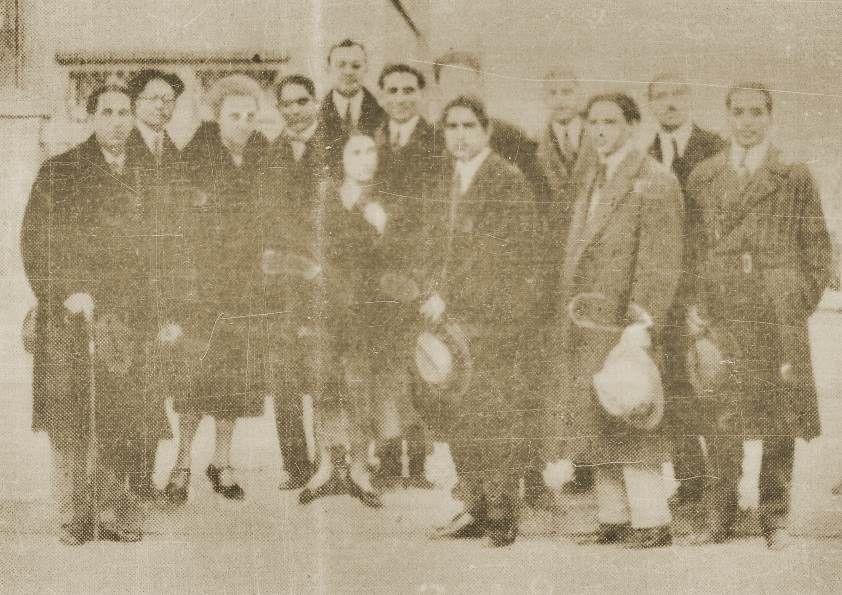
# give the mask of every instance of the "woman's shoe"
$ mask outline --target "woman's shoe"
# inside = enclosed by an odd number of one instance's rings
[[[231,500],[240,500],[244,499],[244,491],[236,481],[229,484],[224,484],[222,480],[222,474],[233,474],[233,469],[229,466],[219,468],[210,463],[206,470],[206,474],[212,484],[214,491]]]
[[[74,522],[62,524],[60,528],[59,541],[63,544],[69,546],[76,546],[81,545],[92,538],[89,524],[81,521],[74,521]]]
[[[383,502],[378,494],[359,485],[353,480],[349,474],[346,480],[346,486],[349,495],[358,499],[367,506],[374,508],[379,508],[383,506]]]
[[[176,505],[182,505],[188,498],[188,493],[190,478],[190,470],[186,468],[175,468],[171,473],[168,483],[163,492],[166,499],[169,503]]]

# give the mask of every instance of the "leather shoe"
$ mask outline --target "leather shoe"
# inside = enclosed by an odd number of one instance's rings
[[[421,476],[411,475],[403,479],[403,484],[405,489],[412,489],[431,490],[436,488],[435,484],[431,482],[422,475]]]
[[[629,523],[605,523],[600,525],[596,531],[588,533],[582,533],[575,536],[574,541],[579,545],[607,545],[626,542],[631,532],[631,527]]]
[[[232,470],[230,466],[219,468],[210,463],[206,470],[206,474],[212,484],[214,491],[231,500],[240,500],[244,499],[244,492],[240,486],[235,482],[231,484],[224,485],[221,480],[221,476],[223,472],[227,471],[231,472]]]
[[[518,533],[518,524],[515,518],[511,516],[507,516],[502,518],[487,521],[486,525],[486,529],[488,533],[490,544],[494,547],[504,547],[513,544]]]
[[[77,546],[82,544],[91,539],[91,532],[89,523],[81,521],[74,521],[74,522],[62,524],[59,535],[59,541],[63,544],[69,546]]]
[[[446,525],[434,529],[431,535],[431,539],[474,539],[483,537],[486,533],[484,520],[476,517],[467,511],[464,511],[454,516]]]
[[[632,529],[630,539],[626,542],[626,546],[631,549],[645,549],[661,547],[672,545],[672,533],[668,526]]]
[[[299,495],[299,503],[305,505],[319,498],[334,495],[341,494],[345,492],[342,482],[335,467],[333,472],[325,482],[317,486],[305,486]]]
[[[788,548],[791,544],[791,539],[787,531],[782,528],[773,528],[762,531],[768,550],[780,551]]]
[[[168,502],[175,505],[182,505],[188,498],[188,492],[190,480],[190,470],[185,468],[176,468],[171,472],[169,481],[164,490],[163,493]]]
[[[103,525],[105,524],[100,524],[99,531],[100,540],[102,540],[125,543],[134,543],[142,540],[142,529],[125,528]]]

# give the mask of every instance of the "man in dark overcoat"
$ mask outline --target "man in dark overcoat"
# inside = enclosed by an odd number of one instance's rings
[[[688,312],[689,331],[697,337],[709,336],[716,343],[728,365],[719,382],[701,387],[699,433],[705,436],[709,456],[706,493],[709,532],[699,536],[701,540],[725,541],[732,535],[737,506],[737,487],[741,469],[743,439],[762,439],[763,445],[759,491],[759,508],[764,536],[770,548],[785,547],[795,438],[812,439],[820,434],[817,394],[811,364],[807,324],[832,276],[831,248],[818,190],[806,165],[787,163],[769,140],[773,106],[770,91],[760,83],[746,83],[731,87],[725,99],[732,139],[729,147],[698,166],[691,175],[686,189],[696,209],[697,227],[694,234],[696,292]]]
[[[493,546],[510,545],[517,536],[520,509],[518,482],[522,475],[528,438],[522,401],[525,395],[523,364],[531,356],[528,339],[532,331],[535,299],[536,275],[534,255],[537,220],[532,192],[524,174],[490,149],[491,123],[482,101],[472,97],[457,97],[444,108],[442,122],[449,159],[439,183],[425,200],[423,268],[427,272],[426,295],[420,310],[434,329],[446,321],[458,323],[471,346],[472,371],[468,385],[451,399],[419,394],[419,405],[426,422],[449,443],[465,501],[465,510],[435,532],[435,536],[462,538],[488,536]]]
[[[345,39],[331,47],[327,57],[327,68],[331,81],[331,89],[321,102],[320,120],[324,127],[324,132],[326,156],[333,173],[340,177],[343,148],[350,134],[357,131],[371,136],[385,119],[386,115],[376,98],[364,85],[364,79],[368,69],[368,61],[365,48],[360,42],[350,39]]]
[[[101,536],[121,542],[141,539],[141,509],[132,488],[131,474],[143,466],[143,444],[149,435],[157,435],[165,419],[159,396],[149,390],[149,360],[160,332],[154,315],[154,271],[151,267],[155,240],[154,205],[144,194],[143,165],[127,151],[126,142],[132,127],[132,109],[127,89],[107,85],[94,91],[86,103],[95,133],[83,143],[43,164],[35,181],[24,218],[21,242],[25,271],[38,302],[33,385],[33,428],[47,432],[53,448],[60,510],[61,540],[67,544],[79,544],[93,537],[96,523]]]
[[[434,156],[434,128],[420,115],[426,82],[422,73],[407,64],[390,64],[383,69],[378,80],[382,103],[389,117],[375,132],[374,138],[379,148],[379,196],[392,220],[394,228],[389,235],[389,272],[411,277],[411,268],[416,256],[421,228],[424,190],[435,181],[435,170],[442,161]],[[379,478],[387,486],[394,485],[399,478],[415,487],[431,487],[423,475],[427,448],[423,423],[411,404],[409,396],[410,385],[404,359],[395,359],[394,354],[412,342],[413,323],[417,318],[415,308],[384,297],[381,305],[382,318],[376,329],[380,360],[376,366],[384,387],[392,393],[383,395],[380,435],[382,442],[376,451],[380,463]],[[406,448],[407,469],[403,468],[402,459],[404,443]]]
[[[700,438],[692,432],[693,420],[697,413],[685,367],[685,357],[689,344],[683,325],[685,303],[689,292],[690,275],[685,275],[679,285],[664,342],[664,379],[667,391],[673,397],[674,405],[669,422],[674,426],[673,464],[675,476],[680,482],[674,501],[680,514],[691,513],[692,518],[702,499],[704,476],[704,461]],[[648,85],[648,96],[650,107],[658,122],[658,131],[649,149],[650,155],[674,172],[684,192],[689,175],[697,165],[723,149],[726,143],[720,136],[697,125],[691,118],[692,102],[692,89],[675,75],[667,73],[656,76]],[[695,224],[690,218],[697,212],[691,203],[692,197],[684,194],[685,217],[684,230],[686,272],[692,268],[691,232]]]
[[[275,401],[275,419],[286,476],[282,489],[300,489],[312,473],[312,463],[308,453],[303,414],[303,396],[313,396],[316,389],[308,361],[315,346],[313,334],[316,328],[314,322],[316,281],[307,265],[316,266],[314,229],[316,208],[319,203],[319,186],[327,177],[324,155],[324,132],[318,118],[319,105],[312,80],[301,75],[290,75],[279,82],[275,89],[278,106],[285,123],[285,129],[269,147],[261,171],[260,198],[263,241],[263,307],[267,315],[267,337],[269,344],[268,368]]]
[[[127,151],[140,165],[144,174],[147,196],[155,207],[154,216],[159,233],[156,244],[155,260],[156,270],[156,309],[163,324],[174,322],[186,299],[186,277],[182,205],[187,189],[186,173],[180,150],[174,143],[166,128],[172,118],[177,101],[184,89],[184,84],[177,75],[154,69],[142,69],[127,84],[135,117],[134,125],[127,142]],[[182,388],[180,379],[184,377],[183,359],[178,351],[167,350],[161,353],[154,365],[153,376],[163,409],[165,397],[172,396]],[[159,494],[152,479],[159,440],[172,438],[172,431],[167,422],[158,436],[150,435],[143,447],[143,465],[133,477],[135,491],[144,499],[153,499]]]

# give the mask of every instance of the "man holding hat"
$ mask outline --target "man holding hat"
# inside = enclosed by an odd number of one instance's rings
[[[657,371],[648,353],[652,344],[657,352],[665,315],[670,309],[681,271],[682,231],[681,195],[677,180],[632,143],[632,137],[641,116],[637,106],[628,95],[613,93],[591,97],[586,107],[588,135],[597,153],[579,168],[574,182],[575,199],[565,252],[556,259],[560,272],[556,319],[552,322],[549,383],[545,391],[548,457],[551,461],[560,455],[595,467],[595,491],[598,507],[599,531],[585,537],[588,542],[607,543],[624,542],[630,547],[655,547],[671,544],[670,513],[660,468],[668,453],[668,442],[659,437],[655,428],[660,420],[663,398]]]
[[[493,546],[507,546],[516,539],[520,507],[518,486],[527,438],[523,408],[519,402],[524,396],[522,365],[527,358],[526,338],[531,332],[535,282],[534,258],[536,221],[533,195],[523,173],[490,149],[491,123],[481,100],[461,95],[447,104],[441,117],[449,160],[438,185],[425,200],[423,268],[426,272],[426,294],[420,310],[432,330],[419,338],[417,357],[420,375],[427,385],[417,395],[424,419],[449,443],[465,500],[465,510],[434,532],[434,537],[466,538],[488,536]],[[453,346],[442,354],[441,345]],[[465,352],[470,344],[470,360]]]
[[[768,138],[773,121],[772,93],[763,84],[747,82],[729,88],[725,101],[732,138],[730,146],[702,163],[692,172],[686,189],[697,211],[694,241],[696,287],[687,311],[688,326],[698,345],[688,358],[690,378],[714,410],[699,418],[699,430],[705,437],[711,469],[706,487],[707,529],[696,540],[722,542],[732,537],[737,510],[737,486],[741,470],[743,439],[763,440],[759,485],[759,511],[763,534],[769,548],[778,549],[787,546],[786,523],[789,509],[795,438],[811,439],[821,434],[817,396],[812,370],[807,323],[829,282],[832,269],[832,252],[818,190],[806,165],[786,162]],[[723,371],[705,363],[704,353],[713,346],[722,354],[713,361],[727,363]]]

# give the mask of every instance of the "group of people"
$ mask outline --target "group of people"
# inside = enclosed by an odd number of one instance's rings
[[[465,504],[460,514],[432,532],[435,538],[486,538],[497,547],[515,542],[523,503],[539,504],[561,459],[576,468],[566,488],[594,494],[600,527],[580,541],[643,548],[671,545],[673,513],[692,518],[694,543],[723,542],[734,536],[743,439],[763,440],[759,506],[764,538],[771,549],[785,546],[794,442],[820,433],[806,325],[832,275],[831,248],[818,193],[807,167],[785,162],[768,139],[774,112],[772,93],[760,83],[737,84],[724,97],[731,138],[700,129],[690,118],[691,87],[671,75],[655,77],[647,95],[660,129],[648,151],[636,142],[641,108],[624,93],[600,93],[584,100],[574,72],[550,71],[544,83],[550,117],[537,141],[486,111],[480,61],[470,53],[451,52],[434,62],[433,79],[448,100],[434,125],[423,118],[426,76],[410,64],[390,64],[379,73],[377,98],[363,85],[368,59],[361,43],[345,39],[326,56],[333,87],[321,100],[307,75],[289,74],[273,86],[284,131],[272,142],[256,130],[261,88],[246,75],[228,75],[213,84],[204,97],[213,114],[180,151],[165,131],[184,85],[176,75],[152,69],[94,91],[86,102],[94,132],[88,140],[41,165],[22,227],[22,256],[37,303],[24,328],[34,360],[34,429],[47,431],[54,451],[63,543],[78,544],[99,537],[128,542],[140,539],[144,498],[180,505],[189,498],[191,441],[203,415],[216,420],[215,450],[206,474],[215,492],[234,501],[246,495],[229,460],[235,419],[261,414],[265,392],[272,392],[287,489],[297,489],[300,503],[344,493],[371,507],[382,507],[381,492],[401,483],[425,489],[424,460],[432,440],[448,442],[459,480],[452,494]],[[163,401],[170,395],[179,418],[177,458],[162,492],[151,481],[157,442],[171,436]],[[597,379],[622,357],[658,372],[644,395],[614,368],[614,399]],[[662,464],[671,459],[681,487],[670,501],[662,476]],[[315,444],[308,448],[304,410],[309,398],[315,406]]]

